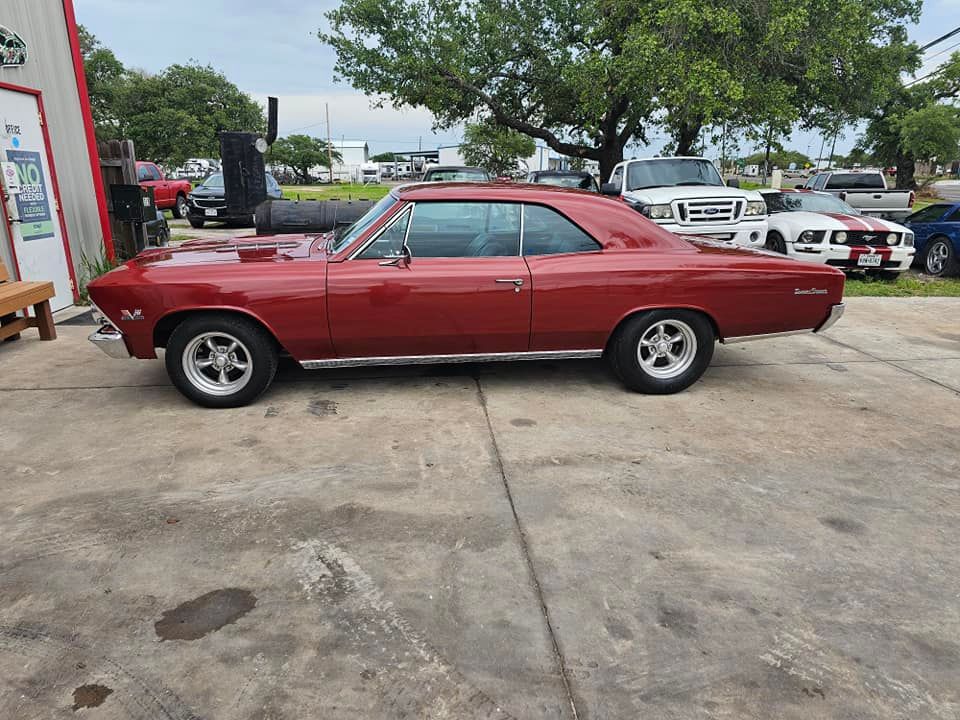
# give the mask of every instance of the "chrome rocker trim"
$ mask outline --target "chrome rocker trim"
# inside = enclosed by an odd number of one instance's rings
[[[603,349],[589,350],[515,352],[438,355],[340,358],[313,360],[305,360],[300,363],[303,368],[307,370],[351,367],[433,364],[533,360],[599,359],[603,354]]]
[[[132,357],[127,349],[125,342],[121,333],[109,325],[104,325],[88,337],[88,340],[110,357],[116,359],[128,359]]]
[[[739,336],[721,339],[721,343],[726,345],[731,344],[736,344],[749,341],[769,339],[811,333],[819,334],[827,330],[835,324],[843,315],[845,308],[845,303],[839,303],[833,305],[827,318],[823,323],[813,330],[798,330],[774,333],[743,336]]]

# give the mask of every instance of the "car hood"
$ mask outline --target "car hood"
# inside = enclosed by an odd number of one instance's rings
[[[207,188],[202,186],[198,186],[192,190],[190,194],[195,197],[210,198],[225,198],[225,190],[222,188]]]
[[[788,211],[771,214],[769,218],[770,224],[775,227],[781,223],[806,230],[847,230],[875,232],[889,232],[902,233],[910,231],[905,226],[891,221],[871,216],[805,211]]]
[[[164,266],[174,266],[244,262],[279,262],[311,257],[311,253],[323,253],[328,238],[324,235],[284,235],[211,240],[194,240],[175,247],[168,247],[145,250],[130,262],[143,269]]]
[[[671,186],[633,190],[624,193],[624,197],[631,200],[648,204],[665,204],[675,200],[711,198],[732,199],[744,199],[757,201],[764,200],[759,192],[724,186],[704,186]]]

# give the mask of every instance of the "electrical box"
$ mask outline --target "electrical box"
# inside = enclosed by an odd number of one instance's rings
[[[133,222],[140,223],[156,220],[156,208],[153,188],[138,185],[118,184],[111,184],[110,192],[115,220],[123,222]]]
[[[226,206],[229,214],[253,214],[257,206],[267,199],[266,172],[263,154],[256,149],[257,134],[245,132],[221,132],[220,136],[222,171],[224,182]]]

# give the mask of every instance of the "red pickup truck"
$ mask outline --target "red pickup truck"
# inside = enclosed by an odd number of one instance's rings
[[[187,195],[192,191],[192,184],[186,180],[167,180],[162,172],[153,162],[137,161],[136,166],[138,182],[141,187],[152,187],[154,191],[155,203],[158,209],[171,209],[175,218],[186,218],[188,211]]]

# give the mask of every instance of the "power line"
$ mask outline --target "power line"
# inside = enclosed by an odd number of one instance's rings
[[[941,36],[921,47],[919,51],[923,51],[940,43],[946,40],[955,35],[960,34],[960,26]]]
[[[958,42],[932,55],[925,59],[924,64],[928,62],[932,59],[941,55],[951,50],[960,46],[960,40]]]

